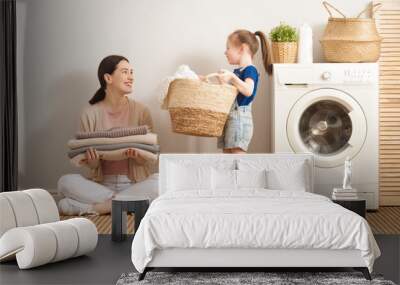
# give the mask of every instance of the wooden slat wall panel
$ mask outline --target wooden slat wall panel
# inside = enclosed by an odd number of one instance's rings
[[[382,7],[375,15],[377,26],[380,34],[383,39],[381,45],[381,56],[379,61],[380,69],[380,95],[379,99],[380,109],[380,129],[379,140],[380,144],[379,171],[380,206],[400,206],[400,0],[383,0],[381,1],[375,1],[372,3],[382,3]]]

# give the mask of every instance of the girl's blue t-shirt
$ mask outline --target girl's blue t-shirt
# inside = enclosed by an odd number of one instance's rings
[[[250,65],[242,69],[243,68],[240,68],[234,69],[234,73],[243,81],[245,81],[245,79],[250,78],[254,81],[254,87],[252,95],[248,97],[239,92],[236,99],[239,106],[246,106],[250,104],[254,99],[256,95],[257,88],[259,75],[257,70],[255,66],[251,65]]]

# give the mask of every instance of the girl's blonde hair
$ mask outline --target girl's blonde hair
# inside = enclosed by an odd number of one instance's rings
[[[267,39],[264,33],[260,31],[253,33],[247,30],[241,29],[235,31],[229,35],[228,39],[235,43],[243,44],[247,44],[253,57],[259,49],[259,44],[257,39],[257,35],[260,38],[262,54],[264,67],[267,73],[272,74],[272,68],[271,55],[270,48],[268,44]]]

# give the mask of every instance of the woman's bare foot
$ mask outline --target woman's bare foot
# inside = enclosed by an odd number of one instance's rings
[[[106,214],[112,213],[111,212],[112,199],[110,199],[102,203],[98,203],[93,205],[93,210],[97,213],[101,215]]]

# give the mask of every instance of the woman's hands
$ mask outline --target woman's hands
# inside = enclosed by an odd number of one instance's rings
[[[85,156],[85,161],[87,165],[91,168],[95,168],[99,166],[99,163],[102,156],[97,153],[96,149],[90,148],[86,151]],[[124,152],[124,155],[128,158],[134,159],[135,160],[137,164],[143,164],[147,161],[146,160],[142,155],[142,154],[135,149],[129,149]]]
[[[85,155],[86,157],[86,161],[87,165],[91,168],[96,168],[99,164],[100,158],[101,158],[98,154],[96,150],[97,149],[90,148],[86,151]]]
[[[129,149],[125,151],[125,156],[129,158],[133,159],[139,164],[144,164],[146,161],[142,154],[135,149]]]

